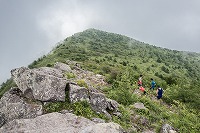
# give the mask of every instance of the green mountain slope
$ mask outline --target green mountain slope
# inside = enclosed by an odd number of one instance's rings
[[[77,33],[61,42],[47,55],[45,55],[29,65],[29,68],[35,68],[45,66],[51,67],[56,62],[66,62],[67,60],[71,60],[79,62],[83,69],[89,70],[106,76],[106,79],[110,86],[106,88],[101,88],[104,93],[109,97],[117,101],[131,110],[131,106],[134,102],[139,101],[145,103],[146,105],[151,111],[135,111],[138,113],[148,118],[151,123],[146,127],[150,128],[155,125],[160,125],[164,122],[172,123],[176,128],[183,132],[186,131],[196,131],[200,128],[199,121],[200,97],[199,95],[200,91],[200,54],[196,53],[179,51],[166,49],[147,44],[122,35],[102,31],[94,29],[89,29],[82,32]],[[150,78],[153,78],[159,86],[160,85],[165,91],[163,99],[164,106],[156,101],[152,101],[151,99],[155,92],[148,91],[150,84]],[[142,74],[144,85],[147,90],[147,97],[139,97],[134,95],[133,92],[137,87],[136,82],[140,74]],[[10,79],[7,83],[3,83],[0,94],[1,95],[11,86]],[[124,118],[120,124],[129,125],[131,122],[131,118]],[[170,107],[173,111],[177,112],[174,114],[168,113]],[[185,120],[180,121],[183,116]],[[115,121],[119,121],[116,118]]]
[[[171,102],[175,99],[193,105],[194,108],[200,109],[200,100],[197,94],[200,92],[199,88],[200,84],[200,54],[187,52],[182,52],[173,50],[165,49],[157,47],[137,41],[128,37],[117,34],[105,32],[93,29],[90,29],[83,32],[79,33],[67,38],[55,48],[53,49],[51,53],[35,61],[29,66],[30,68],[44,66],[49,66],[53,65],[57,61],[65,62],[67,59],[71,60],[80,61],[85,69],[91,70],[97,73],[107,75],[109,81],[111,84],[118,74],[124,71],[125,69],[130,68],[134,73],[130,79],[132,83],[137,80],[139,74],[144,74],[144,82],[148,88],[151,77],[155,79],[163,88],[167,90],[168,95],[167,102]]]

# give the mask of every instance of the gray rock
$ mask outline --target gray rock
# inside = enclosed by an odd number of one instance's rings
[[[176,133],[176,132],[173,127],[168,124],[165,124],[161,127],[160,132],[161,133]]]
[[[107,103],[105,95],[102,93],[97,93],[91,92],[90,95],[90,102],[93,109],[94,110],[97,112],[104,113],[108,111],[106,111],[107,107]]]
[[[134,106],[135,108],[140,109],[147,109],[144,105],[143,103],[135,103]]]
[[[137,128],[132,125],[132,128],[131,126],[128,130],[127,128],[127,133],[137,133]]]
[[[28,103],[21,97],[15,94],[10,94],[10,92],[12,92],[12,88],[11,91],[9,91],[4,94],[0,100],[0,113],[1,111],[0,120],[1,121],[0,123],[4,124],[6,122],[10,121],[14,119],[27,118],[33,118],[39,115],[42,115],[43,111],[42,110],[42,105],[40,105],[33,103]]]
[[[1,127],[5,124],[6,120],[5,119],[5,115],[0,112],[0,127]]]
[[[59,62],[57,62],[56,64],[55,62],[54,68],[55,68],[64,72],[71,72],[72,71],[69,65]]]
[[[59,78],[63,78],[64,76],[61,70],[55,69],[56,68],[44,67],[39,67],[41,68],[31,69],[33,70],[44,75],[51,75]]]
[[[100,123],[86,127],[85,129],[80,132],[81,133],[124,133],[124,130],[120,127],[121,126],[115,123],[109,122],[111,123]]]
[[[32,99],[36,99],[42,101],[65,101],[65,93],[66,81],[63,77],[63,75],[61,71],[53,68],[44,67],[37,69],[29,69],[24,67],[20,67],[22,68],[19,68],[11,70],[11,73],[12,77],[16,83],[19,88],[22,92],[25,97]]]
[[[119,112],[113,112],[113,115],[120,117],[123,115]]]
[[[107,104],[107,108],[105,109],[112,111],[112,114],[116,116],[121,117],[122,115],[119,111],[118,106],[119,108],[119,103],[114,100],[106,98]]]
[[[141,96],[142,94],[142,93],[139,89],[135,89],[133,93],[134,94],[138,96]]]
[[[108,99],[106,99],[107,103],[107,106],[109,110],[117,112],[118,111],[119,103],[114,100],[106,98]]]
[[[98,118],[92,118],[91,120],[96,123],[105,123],[105,120]]]
[[[36,117],[37,118],[29,119],[17,119],[10,122],[6,124],[0,128],[0,132],[9,133],[19,132],[36,133],[103,133],[107,132],[112,133],[122,133],[123,129],[118,124],[114,123],[100,123],[96,124],[90,120],[83,117],[79,117],[73,114],[69,113],[63,114],[55,112],[51,113]]]
[[[22,91],[17,87],[12,87],[9,91],[9,93],[13,95],[16,94],[18,96],[23,96]]]
[[[73,103],[80,101],[81,101],[85,100],[89,102],[89,98],[88,91],[86,88],[82,87],[79,86],[75,84],[69,83],[69,94],[70,102]]]
[[[75,103],[76,102],[85,100],[89,102],[93,110],[97,112],[98,113],[103,113],[109,118],[111,118],[111,115],[105,110],[107,109],[111,109],[109,110],[117,112],[118,108],[118,103],[115,101],[110,99],[106,99],[105,95],[102,93],[100,93],[92,92],[87,89],[83,87],[81,87],[74,83],[69,83],[68,87],[69,89],[69,98],[71,103]]]
[[[149,124],[150,123],[148,119],[142,116],[139,120],[138,122],[142,125],[144,126],[148,126]]]
[[[81,66],[78,62],[69,60],[66,60],[66,64],[72,66],[76,66],[80,68],[81,68]]]
[[[131,118],[132,122],[135,122],[133,123],[137,125],[134,125],[134,127],[138,127],[138,125],[143,125],[143,127],[147,127],[150,126],[150,122],[149,119],[146,118],[146,117],[139,115],[132,115]],[[139,128],[141,128],[140,126]]]
[[[73,110],[62,110],[60,111],[59,112],[59,113],[64,114],[69,113],[73,113]]]
[[[170,130],[167,132],[172,133],[178,133],[174,130]]]
[[[108,84],[105,82],[105,77],[102,75],[96,74],[92,72],[85,70],[81,69],[80,67],[74,66],[72,71],[76,76],[77,79],[83,79],[85,81],[89,88],[93,88],[93,87],[95,88],[99,86],[103,86]]]

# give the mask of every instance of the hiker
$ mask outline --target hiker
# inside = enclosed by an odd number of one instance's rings
[[[141,74],[138,80],[138,86],[142,86],[142,78],[143,74],[142,76]]]
[[[156,83],[153,79],[152,77],[151,80],[151,85],[150,90],[154,90],[155,86],[156,88]]]
[[[139,86],[139,89],[144,93],[142,94],[146,94],[145,88],[143,86]]]
[[[156,92],[157,96],[157,100],[158,99],[162,98],[163,90],[159,85],[158,88]]]

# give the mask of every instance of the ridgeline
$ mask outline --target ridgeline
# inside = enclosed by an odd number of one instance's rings
[[[120,104],[119,110],[122,116],[111,116],[109,119],[104,116],[99,116],[99,118],[114,122],[120,125],[128,132],[142,132],[146,131],[159,132],[162,126],[167,123],[173,126],[173,129],[179,132],[198,132],[200,129],[200,116],[199,112],[200,108],[200,81],[200,54],[198,53],[172,50],[158,47],[138,41],[128,37],[121,35],[93,29],[89,29],[82,32],[72,35],[56,45],[49,53],[34,61],[27,67],[30,69],[35,69],[43,67],[54,67],[55,62],[61,62],[66,64],[70,61],[74,61],[79,65],[80,69],[90,71],[95,74],[104,75],[107,85],[98,86],[92,85],[95,89],[104,94],[109,98],[114,100]],[[66,109],[73,110],[76,115],[80,115],[89,118],[88,116],[91,115],[98,117],[94,112],[78,112],[77,106],[84,108],[86,104],[87,103],[81,102],[77,105],[70,105],[69,99],[64,102],[55,102],[47,106],[44,106],[46,113],[57,112]],[[161,86],[164,90],[163,98],[160,100],[155,100],[155,91],[149,91],[151,78],[155,80],[157,84]],[[140,74],[143,74],[143,84],[147,91],[146,95],[137,95],[138,87],[136,83]],[[16,87],[17,86],[13,79],[8,79],[6,83],[3,83],[0,92],[0,97],[12,87]],[[133,106],[138,102],[143,103],[146,109],[138,109]],[[65,73],[66,80],[77,77],[72,73]],[[79,79],[80,84],[85,84],[84,81]],[[69,104],[69,106],[63,106],[63,104]],[[86,84],[84,87],[89,88]],[[86,108],[90,108],[88,104]]]

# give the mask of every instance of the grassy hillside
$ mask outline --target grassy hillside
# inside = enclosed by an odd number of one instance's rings
[[[35,68],[45,66],[51,67],[56,62],[66,62],[67,60],[71,60],[79,62],[83,69],[89,70],[106,76],[107,83],[110,83],[110,87],[101,88],[104,93],[109,97],[119,102],[127,112],[126,118],[117,119],[113,117],[114,121],[119,123],[126,128],[132,123],[131,117],[133,112],[147,118],[150,122],[146,125],[140,125],[144,128],[154,128],[158,129],[160,125],[167,122],[171,124],[181,132],[186,132],[190,131],[195,132],[200,130],[199,120],[200,116],[199,112],[200,106],[200,60],[200,54],[196,53],[178,51],[161,48],[147,44],[138,41],[122,35],[106,32],[94,29],[88,29],[88,30],[75,34],[72,36],[67,38],[56,46],[49,54],[42,57],[30,64],[28,68]],[[150,78],[153,78],[165,91],[163,99],[163,103],[156,101],[152,101],[151,97],[155,92],[148,91],[146,96],[140,97],[132,93],[137,87],[136,82],[140,74],[143,74],[143,81],[146,89],[150,88]],[[134,110],[131,105],[137,101],[143,102],[148,107],[149,111]],[[11,85],[14,85],[10,79],[7,82],[3,84],[0,93],[1,96]]]
[[[79,61],[85,69],[93,71],[107,76],[108,82],[112,83],[120,73],[127,69],[131,69],[133,71],[133,75],[128,79],[131,84],[138,79],[139,74],[144,74],[144,84],[149,88],[150,77],[154,78],[166,91],[168,97],[166,102],[173,102],[173,100],[178,100],[182,102],[190,104],[194,108],[200,109],[200,100],[197,94],[200,92],[199,88],[200,84],[200,54],[195,53],[183,52],[172,50],[160,48],[147,44],[140,42],[122,35],[105,32],[93,29],[90,29],[83,32],[74,35],[66,39],[49,53],[48,55],[41,58],[29,65],[30,68],[45,66],[52,66],[56,61],[66,62],[67,59],[72,60]]]

